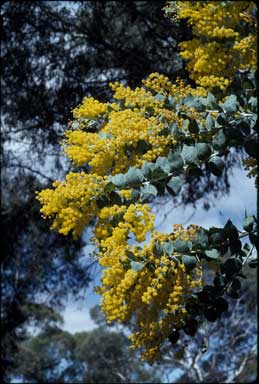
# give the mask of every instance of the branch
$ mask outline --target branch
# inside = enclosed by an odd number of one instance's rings
[[[249,355],[247,354],[244,359],[239,368],[233,372],[231,376],[226,380],[226,383],[233,383],[234,379],[242,372],[247,362]]]
[[[44,178],[50,182],[54,182],[54,179],[51,178],[45,175],[41,172],[30,167],[30,166],[19,164],[8,164],[7,167],[12,168],[20,168],[29,170],[29,171],[38,175]]]

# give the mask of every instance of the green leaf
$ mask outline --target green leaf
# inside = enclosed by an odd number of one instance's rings
[[[128,143],[125,143],[123,147],[124,153],[127,155],[125,156],[130,156],[133,151],[135,151],[135,149],[133,145],[129,145]]]
[[[182,185],[182,179],[178,176],[174,177],[173,176],[167,184],[167,189],[170,194],[174,195],[174,196],[178,194],[181,189]]]
[[[141,169],[145,178],[149,179],[151,177],[152,173],[156,167],[157,166],[153,163],[149,162],[145,162],[142,167]]]
[[[215,245],[219,245],[224,242],[227,238],[225,232],[222,228],[211,227],[209,230],[209,240],[211,244]]]
[[[178,127],[176,123],[173,123],[169,124],[169,129],[172,134],[178,133],[179,131]]]
[[[216,297],[218,296],[218,290],[215,286],[211,285],[206,285],[202,288],[204,289],[200,292],[196,293],[196,295],[199,299],[200,302],[203,303],[207,305],[213,305],[214,302]]]
[[[168,337],[169,341],[173,344],[174,344],[179,340],[180,334],[178,330],[176,330],[172,332]]]
[[[252,259],[254,260],[251,260],[248,264],[249,267],[253,269],[257,267],[259,263],[257,259]]]
[[[113,191],[109,194],[109,201],[111,205],[121,205],[122,203],[122,199],[121,197],[117,192]]]
[[[248,105],[254,113],[255,112],[257,111],[257,98],[255,97],[251,97],[248,102]]]
[[[176,153],[170,152],[169,151],[168,158],[168,159],[170,167],[170,172],[175,172],[173,171],[181,170],[183,168],[184,164],[183,158],[182,157],[179,153],[175,152]]]
[[[108,205],[109,205],[109,199],[105,196],[100,196],[96,201],[98,208],[102,209],[103,208]]]
[[[113,184],[116,186],[121,187],[122,187],[126,186],[127,182],[126,184],[126,178],[124,174],[118,174],[114,176],[109,176],[108,180]]]
[[[208,244],[208,236],[206,231],[202,228],[201,229],[197,231],[195,237],[193,241],[194,245],[197,245],[199,249],[200,248],[206,248]]]
[[[161,136],[168,136],[170,134],[170,130],[169,126],[164,126],[164,128],[159,131],[158,135]],[[152,147],[153,146],[149,147],[152,148]]]
[[[224,126],[226,122],[226,117],[224,113],[220,113],[217,117],[217,118],[216,120],[219,125],[223,125]]]
[[[116,184],[115,186],[112,182],[108,182],[105,186],[104,188],[104,192],[107,193],[108,193],[115,190],[116,188]]]
[[[221,106],[223,106],[222,107],[226,113],[233,113],[237,111],[238,110],[238,106],[239,104],[237,100],[237,96],[235,95],[230,95]]]
[[[154,272],[156,269],[156,265],[153,263],[149,261],[146,263],[146,265],[147,269],[152,272]]]
[[[174,248],[172,242],[173,241],[168,241],[163,245],[163,249],[169,256],[172,255]]]
[[[159,165],[158,167],[155,163],[155,168],[152,172],[151,176],[152,180],[157,181],[155,180],[160,180],[166,178],[168,176],[168,172],[165,172]]]
[[[184,253],[190,251],[192,247],[192,242],[188,240],[186,240],[176,239],[174,243],[174,248],[175,252]]]
[[[190,336],[194,336],[196,332],[198,327],[198,324],[197,320],[193,319],[190,319],[186,320],[185,325],[184,323],[183,329],[186,334]]]
[[[154,254],[158,256],[161,256],[164,252],[162,244],[161,245],[160,241],[156,241],[154,247]]]
[[[207,103],[207,106],[211,106],[211,103],[215,103],[214,104],[216,103],[216,99],[214,95],[212,93],[208,92],[207,95],[207,101],[206,99]]]
[[[163,196],[165,193],[165,182],[162,180],[161,182],[157,181],[155,184],[156,187],[158,191],[158,196]]]
[[[242,273],[238,273],[237,276],[242,278],[244,279],[248,278]]]
[[[188,106],[191,107],[193,106],[194,96],[191,94],[189,94],[184,98],[183,103],[183,104]]]
[[[253,228],[255,221],[255,217],[253,216],[249,216],[247,217],[246,217],[243,223],[243,228],[247,231],[249,232],[253,230]]]
[[[196,293],[196,295],[201,303],[206,304],[210,304],[214,302],[215,296],[217,293],[217,291],[215,287],[213,286],[205,285],[202,291]]]
[[[192,164],[197,162],[197,158],[195,148],[194,146],[189,146],[185,144],[184,145],[181,154],[183,158],[187,165],[188,164]]]
[[[224,276],[217,274],[214,279],[213,282],[215,287],[219,289],[222,289],[225,285],[226,281],[224,277]]]
[[[198,143],[195,145],[195,149],[197,158],[201,160],[206,159],[210,156],[212,152],[210,146],[206,143]]]
[[[206,118],[206,127],[208,130],[212,130],[210,129],[213,128],[214,124],[214,122],[213,118],[212,118],[210,113],[209,113]]]
[[[227,311],[228,309],[228,304],[226,300],[222,297],[219,297],[215,299],[214,304],[216,308],[217,312],[221,313]]]
[[[213,249],[211,250],[206,250],[205,252],[206,256],[212,259],[218,259],[222,256],[221,255],[217,249]]]
[[[164,157],[158,157],[155,164],[161,168],[165,173],[169,173],[170,171],[170,164],[168,158]]]
[[[144,178],[144,176],[141,170],[134,167],[130,167],[128,171],[125,175],[126,183],[128,185],[133,185],[138,184],[142,182]]]
[[[225,273],[227,278],[229,278],[233,275],[238,272],[242,269],[242,264],[241,260],[235,257],[231,257],[223,264],[221,264],[221,267],[222,273]]]
[[[213,101],[211,101],[210,104],[211,108],[216,110],[220,112],[224,112],[223,111],[222,107],[215,102]]]
[[[197,260],[196,260],[195,256],[185,255],[183,255],[182,260],[185,267],[188,272],[195,268],[196,264],[197,264]]]
[[[226,293],[231,297],[235,299],[238,299],[240,296],[238,292],[229,288]]]
[[[225,128],[225,133],[228,138],[229,138],[230,142],[230,143],[241,144],[243,145],[244,138],[244,134],[243,131],[236,126],[237,127],[232,127],[230,126]]]
[[[125,251],[125,252],[129,260],[133,261],[137,261],[137,259],[134,253],[128,250]]]
[[[221,158],[217,156],[213,156],[210,160],[209,159],[208,166],[210,170],[214,175],[218,177],[221,176],[222,172],[224,168],[224,162]]]
[[[143,154],[145,153],[153,147],[145,140],[140,140],[137,142],[136,151],[138,153]]]
[[[187,131],[189,128],[189,123],[190,123],[188,119],[185,119],[183,122],[181,127],[183,131]]]
[[[217,291],[213,285],[206,285],[203,287],[203,291],[209,293],[210,296],[213,297],[213,300],[216,294],[217,296]]]
[[[167,97],[161,94],[157,93],[153,98],[153,100],[164,101],[166,98]]]
[[[251,232],[249,234],[249,239],[252,244],[258,249],[258,237],[255,233]]]
[[[188,313],[193,316],[199,315],[201,312],[201,307],[202,309],[201,305],[200,305],[195,301],[189,301],[186,305],[185,307]]]
[[[234,278],[231,284],[231,290],[237,291],[238,290],[241,288],[241,283],[239,279],[238,278]]]
[[[148,195],[157,196],[158,191],[157,190],[155,186],[151,184],[146,184],[142,187],[141,188],[141,193],[144,195]]]
[[[196,109],[197,111],[201,111],[204,110],[205,104],[206,101],[201,97],[199,95],[198,97],[194,97],[193,101],[191,102],[190,102],[189,106]]]
[[[224,227],[224,231],[226,235],[230,240],[237,239],[239,238],[239,233],[237,229],[233,224],[231,220],[228,220]]]
[[[252,140],[247,140],[244,145],[244,147],[248,155],[256,159],[257,157],[257,144],[256,140],[250,139]]]
[[[202,169],[195,164],[191,164],[193,165],[189,165],[186,170],[186,175],[193,177],[199,177],[203,175],[203,173]]]
[[[240,253],[240,252],[242,248],[242,244],[240,240],[238,239],[234,240],[236,241],[230,241],[229,248],[232,256],[233,255]]]
[[[166,100],[166,103],[167,107],[171,108],[174,107],[175,101],[175,99],[170,95],[169,95]]]
[[[253,89],[255,88],[255,84],[253,84],[253,83],[250,79],[246,77],[246,78],[243,79],[242,84],[242,89]]]
[[[217,131],[212,141],[213,148],[216,150],[224,150],[226,148],[227,144],[227,139],[224,133],[223,129],[221,129]]]
[[[171,256],[171,260],[174,261],[178,266],[180,263],[179,257]]]
[[[131,197],[130,199],[133,203],[138,201],[140,197],[140,192],[138,190],[134,189],[132,189],[131,192]]]
[[[199,126],[196,120],[193,119],[189,121],[188,130],[192,133],[197,134],[199,131]]]
[[[140,262],[132,261],[131,260],[130,265],[131,269],[135,271],[135,272],[139,272],[140,271],[144,268],[145,264]]]
[[[236,123],[236,127],[238,127],[246,136],[250,134],[251,130],[250,126],[248,122],[244,120],[240,120],[242,121],[237,121]]]
[[[209,307],[205,307],[204,314],[205,318],[209,321],[211,322],[215,322],[218,319],[219,315],[219,314],[216,307],[212,306],[207,306]]]

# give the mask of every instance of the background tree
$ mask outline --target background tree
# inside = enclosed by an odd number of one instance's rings
[[[58,326],[58,322],[49,326],[36,336],[30,338],[19,344],[19,348],[17,356],[16,368],[12,375],[22,378],[27,381],[58,383],[64,382],[87,383],[116,383],[161,382],[155,367],[149,368],[139,361],[139,357],[133,351],[129,349],[129,341],[122,331],[108,330],[104,325],[91,331],[72,334],[62,330]]]

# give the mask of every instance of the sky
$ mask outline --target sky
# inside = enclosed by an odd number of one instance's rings
[[[256,214],[256,190],[254,180],[246,177],[246,173],[243,169],[235,168],[230,178],[230,193],[216,200],[214,206],[211,207],[209,211],[204,210],[202,206],[202,201],[198,203],[195,212],[192,206],[173,208],[167,204],[159,210],[159,214],[156,214],[156,230],[168,233],[172,231],[172,225],[176,223],[182,223],[186,226],[192,223],[208,228],[212,226],[219,227],[223,226],[229,219],[241,230],[245,211],[246,210],[248,215],[252,214]],[[77,303],[69,302],[63,313],[64,319],[63,329],[73,333],[83,331],[91,330],[96,327],[95,323],[91,320],[89,313],[90,308],[99,303],[100,296],[93,292],[93,287],[89,287],[85,300]],[[96,273],[96,278],[93,284],[98,285],[100,282],[100,273]],[[164,213],[169,213],[165,221],[163,219]],[[89,252],[86,247],[86,254]]]

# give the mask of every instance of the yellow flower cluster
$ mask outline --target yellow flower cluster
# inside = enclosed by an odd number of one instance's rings
[[[170,96],[174,97],[175,101],[177,101],[191,93],[193,96],[206,96],[208,91],[201,87],[192,88],[189,84],[185,84],[183,79],[177,78],[175,84],[172,83],[167,76],[155,72],[155,73],[150,74],[148,78],[142,81],[145,87],[165,96]]]
[[[164,119],[169,123],[183,124],[183,118],[166,105],[166,100],[171,96],[176,101],[189,94],[196,96],[206,96],[207,92],[201,87],[194,89],[179,80],[174,84],[165,76],[153,72],[144,82],[142,86],[133,90],[117,83],[113,86],[115,103],[103,104],[92,98],[84,99],[83,104],[73,111],[76,124],[71,124],[72,129],[65,133],[65,151],[75,166],[87,166],[88,173],[69,173],[65,182],[55,182],[52,189],[43,190],[38,195],[43,216],[53,220],[52,228],[66,235],[71,231],[75,237],[81,234],[84,227],[91,222],[94,226],[94,237],[98,252],[99,263],[103,267],[102,286],[98,289],[102,296],[102,308],[109,321],[129,322],[136,315],[136,332],[132,336],[133,346],[143,348],[143,358],[152,361],[157,358],[162,344],[174,326],[181,323],[185,317],[184,300],[196,286],[200,284],[200,270],[196,269],[192,274],[187,274],[184,266],[180,261],[179,254],[176,262],[164,252],[159,256],[155,256],[154,250],[155,242],[160,241],[162,245],[165,241],[191,237],[196,229],[191,227],[184,232],[183,227],[174,228],[177,232],[170,236],[154,233],[154,218],[147,204],[130,204],[131,190],[124,189],[118,192],[123,199],[122,203],[101,207],[99,199],[104,193],[108,175],[127,171],[131,165],[139,167],[146,161],[155,161],[158,156],[166,155],[177,142],[170,132],[161,134],[165,125]],[[200,116],[195,110],[182,105],[181,111],[200,121]],[[91,117],[97,122],[94,132],[86,127]],[[146,241],[147,236],[151,236],[152,241],[141,248],[140,244]],[[133,262],[142,267],[137,271],[132,266]]]
[[[108,107],[108,105],[104,103],[102,103],[92,97],[88,98],[89,97],[85,97],[83,100],[82,104],[73,110],[73,114],[74,118],[90,118],[88,119],[94,118],[106,112]]]
[[[223,90],[230,84],[231,80],[238,69],[256,69],[257,46],[256,43],[256,6],[254,2],[244,1],[225,1],[224,3],[217,1],[171,1],[165,8],[166,13],[173,16],[174,21],[181,19],[187,19],[195,37],[193,40],[180,43],[181,55],[187,61],[187,68],[190,73],[191,78],[199,84],[207,89],[218,87]]]
[[[155,161],[158,156],[164,156],[178,142],[171,133],[160,134],[164,128],[164,124],[161,120],[161,115],[169,124],[173,122],[182,125],[183,118],[166,106],[165,98],[172,97],[178,100],[188,94],[206,96],[206,91],[201,88],[193,89],[178,79],[175,85],[171,83],[168,77],[153,72],[143,83],[143,86],[133,90],[117,83],[111,86],[115,93],[114,98],[117,103],[103,104],[93,98],[85,98],[80,106],[73,111],[78,128],[68,130],[65,135],[65,151],[75,166],[87,166],[88,173],[69,173],[65,182],[57,182],[53,184],[54,189],[48,189],[39,193],[38,198],[43,206],[41,210],[43,216],[53,219],[52,228],[66,235],[71,231],[75,237],[81,234],[84,227],[92,220],[99,214],[99,210],[96,199],[102,193],[109,174],[115,175],[121,172],[126,172],[130,166],[140,167],[147,161]],[[93,132],[85,128],[84,120],[88,124],[90,118],[94,118],[97,123],[101,121],[101,126]],[[188,113],[192,118],[201,119],[197,111],[183,105],[181,110]],[[128,212],[122,212],[130,225],[130,207]],[[141,226],[140,234],[135,233],[137,241],[141,241],[141,230],[143,234],[145,230]],[[128,200],[130,191],[120,191]],[[107,228],[102,228],[102,236],[109,232]],[[165,97],[153,97],[157,93]],[[95,231],[97,236],[100,229],[98,226]],[[70,127],[76,127],[72,123]]]
[[[84,129],[72,129],[66,132],[65,151],[70,159],[76,166],[89,165],[92,173],[100,175],[115,174],[127,171],[130,166],[140,166],[146,161],[153,161],[159,156],[167,155],[170,147],[178,143],[171,134],[164,135],[159,133],[164,129],[164,125],[161,121],[161,115],[170,123],[175,122],[182,125],[183,119],[170,109],[166,108],[164,100],[160,100],[153,96],[154,92],[158,93],[167,97],[174,97],[176,101],[188,94],[195,96],[206,96],[207,92],[201,87],[194,89],[189,86],[184,85],[184,82],[178,79],[173,85],[166,76],[153,73],[143,82],[143,86],[133,90],[118,83],[111,85],[117,103],[110,104],[111,109],[105,116],[101,116],[104,120],[98,132],[91,132]],[[86,98],[82,105],[73,112],[80,123],[85,117],[89,117],[91,105],[96,118],[107,106],[90,98],[88,103]],[[198,113],[189,108],[189,117],[201,119]],[[146,142],[146,148],[139,150],[139,144]],[[187,111],[186,106],[182,106],[182,111]]]
[[[138,107],[143,113],[148,108],[153,108],[157,111],[159,111],[159,107],[163,106],[163,102],[159,100],[154,100],[151,92],[146,90],[142,87],[136,87],[133,91],[130,87],[126,87],[118,82],[109,84],[111,88],[114,92],[114,99],[119,100],[125,100],[125,106],[133,108]]]
[[[109,262],[113,256],[111,256],[115,251],[115,257],[119,257],[116,254],[116,247],[120,244],[127,247],[127,241],[130,234],[134,235],[137,242],[141,242],[145,240],[146,233],[153,230],[154,217],[151,213],[148,204],[131,204],[127,206],[123,205],[119,206],[114,204],[112,207],[103,207],[98,214],[98,221],[95,227],[95,231],[94,231],[97,242],[97,246],[101,248],[100,264],[102,265],[104,257],[104,263]],[[110,225],[112,220],[117,224],[114,226]],[[120,257],[123,257],[125,252],[122,250]],[[108,254],[108,260],[106,260],[106,254]]]
[[[103,177],[82,172],[80,173],[69,173],[66,177],[66,181],[60,182],[57,181],[53,183],[54,189],[47,189],[37,192],[37,197],[42,205],[41,212],[44,218],[51,218],[53,223],[51,228],[59,231],[59,233],[67,235],[71,230],[75,238],[79,236],[90,221],[94,219],[98,211],[98,207],[96,201],[96,197],[103,193],[103,189],[105,184]]]
[[[187,240],[192,239],[196,232],[198,227],[193,225],[185,230],[181,225],[175,226],[173,233],[169,235],[153,232],[151,242],[141,248],[134,245],[130,247],[127,243],[128,232],[134,227],[133,222],[136,216],[133,207],[129,206],[127,210],[127,222],[132,220],[132,228],[123,226],[113,229],[111,236],[101,241],[100,264],[107,268],[103,271],[102,284],[97,290],[102,296],[102,309],[110,322],[115,320],[121,322],[130,324],[131,319],[134,318],[134,332],[130,337],[133,348],[139,348],[143,350],[142,358],[150,362],[160,359],[161,348],[167,348],[166,339],[174,329],[182,325],[186,315],[185,305],[187,297],[192,293],[194,289],[201,285],[201,269],[197,267],[194,271],[188,274],[178,255],[175,251],[170,257],[163,249],[158,255],[155,248],[158,241],[161,247],[169,240],[173,241],[179,238]],[[142,263],[143,268],[138,271],[132,269],[129,262],[133,254],[136,263]],[[143,229],[146,235],[148,229],[152,229],[153,221],[146,216],[146,225]],[[109,215],[106,208],[101,213],[106,219]],[[117,207],[113,212],[120,213]],[[140,232],[142,227],[136,224]],[[139,206],[136,211],[141,211]]]

